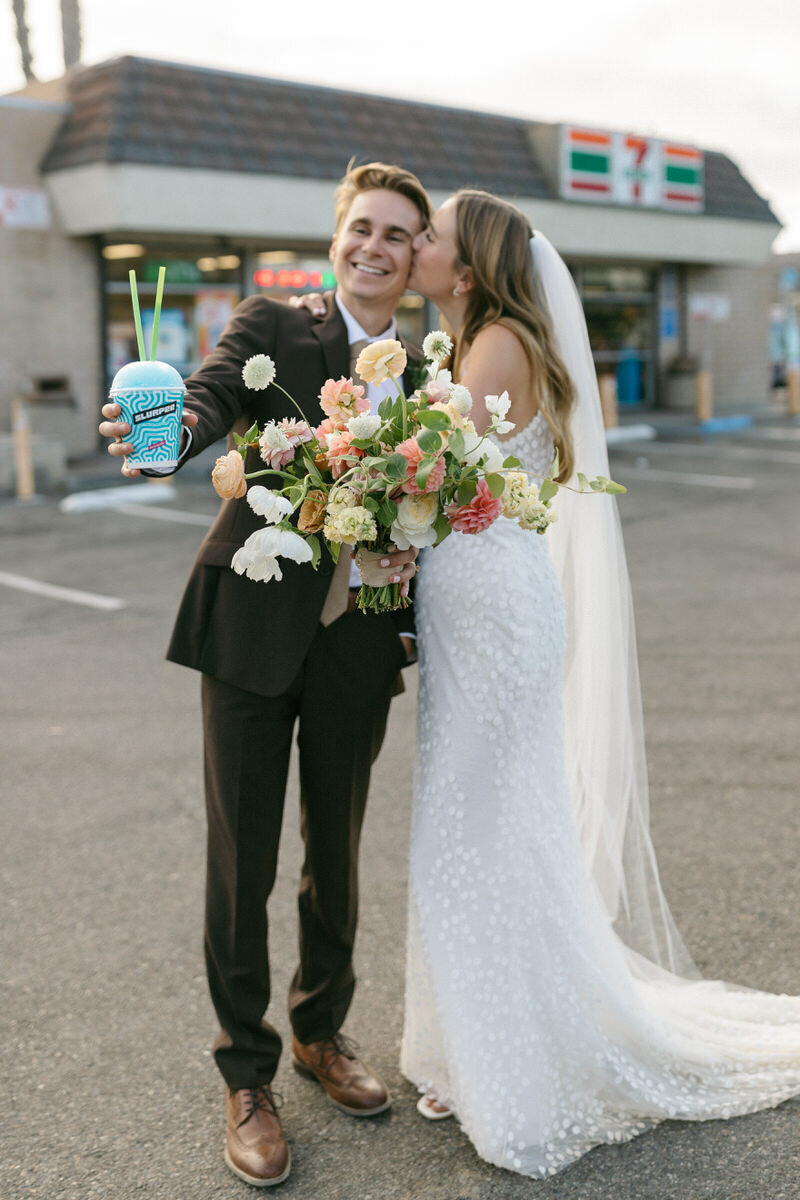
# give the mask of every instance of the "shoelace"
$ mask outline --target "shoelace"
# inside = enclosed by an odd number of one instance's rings
[[[335,1056],[340,1055],[350,1060],[355,1060],[357,1056],[356,1052],[359,1048],[358,1044],[352,1039],[344,1035],[338,1033],[323,1040],[320,1044],[318,1059],[316,1063],[316,1069],[325,1069],[326,1053],[330,1047],[333,1051]]]
[[[275,1092],[267,1085],[258,1085],[257,1087],[248,1089],[238,1089],[243,1093],[247,1110],[245,1115],[238,1124],[237,1128],[244,1124],[258,1111],[263,1111],[277,1118],[279,1108],[283,1106],[283,1098],[279,1093]]]

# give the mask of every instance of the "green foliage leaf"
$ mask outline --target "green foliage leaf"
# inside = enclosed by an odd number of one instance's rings
[[[437,536],[435,545],[439,545],[452,531],[451,527],[444,512],[440,512],[435,521],[433,526]]]
[[[380,403],[378,409],[378,414],[384,422],[388,420],[392,412],[393,405],[392,396],[386,396]]]
[[[502,475],[495,473],[486,475],[485,479],[490,491],[492,498],[496,499],[503,494],[505,487],[505,481]]]
[[[590,481],[590,486],[591,490],[597,493],[601,493],[605,491],[605,484],[599,477]]]
[[[589,489],[589,481],[586,475],[578,471],[577,476],[578,483],[581,491],[585,491]]]
[[[513,456],[508,456],[502,464],[504,469],[512,469],[520,467],[521,463],[519,459]]]
[[[374,445],[374,438],[362,439],[356,439],[354,438],[350,444],[352,446],[363,450],[372,448]]]
[[[337,542],[333,542],[327,541],[326,543],[331,557],[334,563],[338,563],[339,556],[341,548],[341,544]]]
[[[425,453],[431,453],[436,451],[441,447],[442,441],[440,434],[431,429],[426,429],[417,434],[417,442]]]
[[[459,486],[456,492],[456,501],[461,505],[470,503],[476,494],[477,490],[477,479],[465,479]]]
[[[426,484],[431,471],[434,465],[435,460],[425,458],[418,465],[415,476],[416,482],[420,490],[424,490]]]
[[[463,456],[465,452],[465,445],[463,432],[457,429],[451,435],[448,441],[448,450],[453,454],[456,459],[460,460]]]
[[[404,456],[400,454],[392,454],[385,463],[385,471],[388,477],[394,479],[400,479],[405,477],[408,464]]]
[[[416,415],[421,424],[428,429],[440,431],[450,429],[452,425],[452,421],[450,417],[447,413],[436,410],[431,410],[419,409]]]
[[[366,496],[363,503],[365,508],[374,513],[378,513],[380,508],[379,501],[373,496]]]
[[[378,511],[379,518],[383,524],[390,527],[396,519],[398,510],[396,503],[387,497],[385,497],[382,502]]]
[[[315,570],[318,568],[321,557],[321,548],[318,537],[312,534],[308,534],[305,539],[311,550],[312,554],[312,566]]]
[[[547,478],[539,485],[539,497],[542,502],[546,503],[554,497],[558,491],[558,485],[551,479]]]
[[[549,476],[555,477],[558,475],[560,468],[560,463],[558,450],[556,450],[552,465],[551,466],[549,472]]]
[[[607,494],[623,494],[627,492],[627,488],[619,483],[613,481],[609,481],[606,486],[605,490]]]

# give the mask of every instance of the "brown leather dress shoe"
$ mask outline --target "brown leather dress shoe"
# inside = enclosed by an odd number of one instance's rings
[[[251,1185],[265,1187],[280,1184],[290,1175],[291,1155],[278,1115],[272,1091],[268,1086],[262,1085],[251,1089],[226,1090],[227,1122],[227,1137],[224,1157],[227,1164],[237,1176]]]
[[[321,1084],[331,1102],[346,1113],[359,1117],[374,1116],[387,1110],[391,1105],[391,1099],[383,1081],[355,1056],[355,1044],[339,1033],[325,1040],[303,1045],[294,1036],[292,1040],[293,1065],[302,1076],[315,1079]]]

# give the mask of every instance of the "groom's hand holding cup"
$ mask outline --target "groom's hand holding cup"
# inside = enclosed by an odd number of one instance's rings
[[[121,471],[124,476],[131,478],[141,475],[139,469],[128,466],[127,459],[135,451],[132,443],[124,440],[125,436],[130,434],[131,428],[129,423],[119,420],[122,410],[120,405],[114,402],[108,402],[101,409],[102,415],[106,418],[98,427],[101,436],[113,439],[106,449],[112,457],[123,457]],[[184,407],[181,414],[182,429],[180,451],[185,448],[185,437],[184,430],[193,428],[198,422],[198,416]]]

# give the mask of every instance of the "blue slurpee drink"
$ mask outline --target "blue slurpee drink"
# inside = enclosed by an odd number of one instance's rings
[[[128,422],[132,430],[125,440],[131,442],[135,448],[127,463],[132,468],[175,468],[178,460],[181,432],[181,418],[184,390],[183,379],[177,370],[169,364],[156,360],[131,362],[118,371],[111,385],[110,398],[121,407],[120,421]]]

